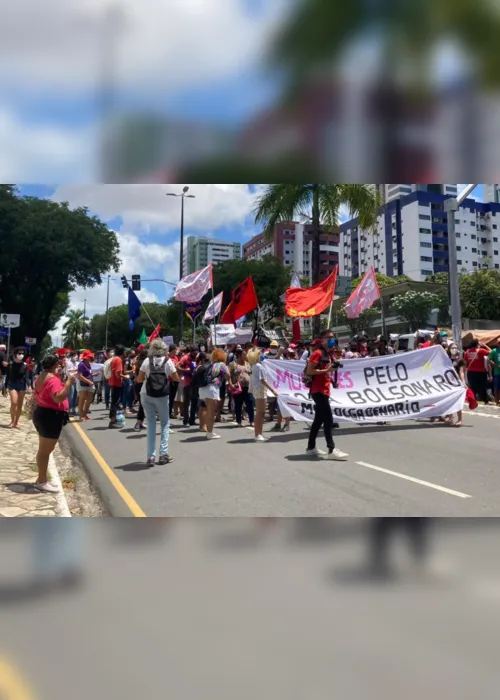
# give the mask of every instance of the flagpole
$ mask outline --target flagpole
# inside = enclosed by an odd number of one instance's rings
[[[196,318],[197,317],[193,318],[193,345],[195,344],[196,332]]]
[[[331,322],[333,307],[334,297],[332,297],[332,301],[330,305],[329,312],[327,329],[329,330],[331,326]]]
[[[158,324],[154,324],[148,312],[144,303],[141,304],[145,312],[145,313],[153,327],[154,330]]]
[[[212,301],[214,305],[214,309],[215,307],[215,298],[213,280],[213,267],[212,269]],[[214,333],[215,347],[217,347],[217,338],[216,329],[215,318],[214,321]],[[221,305],[221,311],[222,309],[222,303]],[[220,313],[219,316],[220,318]]]

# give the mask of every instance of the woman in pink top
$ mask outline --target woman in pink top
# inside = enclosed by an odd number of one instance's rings
[[[60,436],[63,426],[69,422],[69,406],[68,395],[75,380],[74,375],[70,376],[64,384],[58,375],[59,359],[56,355],[49,355],[42,362],[42,372],[35,383],[35,393],[37,404],[33,416],[33,422],[39,436],[39,447],[37,455],[38,478],[34,485],[37,490],[49,493],[56,493],[59,489],[48,482],[47,472],[50,455],[55,448]]]

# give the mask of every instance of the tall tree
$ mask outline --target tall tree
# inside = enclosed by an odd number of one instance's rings
[[[439,300],[438,295],[427,292],[419,292],[411,290],[402,295],[396,296],[392,301],[392,305],[400,320],[408,324],[410,332],[416,331],[420,328],[425,328],[432,312],[438,306]]]
[[[384,109],[379,127],[382,181],[390,182],[401,180],[402,170],[415,175],[418,161],[408,159],[407,163],[401,161],[405,139],[401,134],[408,125],[408,113],[429,109],[430,102],[435,100],[435,63],[429,58],[445,44],[453,45],[469,65],[462,73],[464,80],[474,72],[486,88],[498,87],[500,80],[498,73],[500,17],[496,4],[490,0],[422,0],[418,2],[399,2],[392,0],[356,0],[339,4],[330,0],[298,0],[270,43],[268,58],[270,67],[278,72],[285,85],[285,94],[282,101],[286,104],[303,94],[319,76],[336,74],[342,76],[342,58],[364,43],[370,51],[376,45],[379,60],[378,75],[373,79],[372,86],[377,95],[377,107]],[[464,132],[464,137],[471,139],[471,135]]]
[[[116,234],[95,216],[91,216],[87,208],[70,209],[69,204],[31,197],[21,197],[14,186],[0,185],[0,307],[3,312],[21,314],[21,328],[13,330],[13,344],[22,344],[25,336],[36,337],[40,343],[65,312],[68,306],[69,293],[77,287],[92,287],[101,283],[103,274],[111,270],[118,270],[119,264],[118,254],[119,248]]]
[[[67,319],[63,326],[64,336],[64,345],[73,349],[80,349],[86,328],[86,322],[84,318],[84,310],[69,310],[66,315]]]
[[[375,226],[380,203],[378,194],[374,188],[360,184],[333,184],[325,183],[291,184],[269,184],[264,193],[258,196],[255,208],[255,222],[264,226],[265,233],[270,237],[273,235],[276,224],[280,222],[292,221],[298,218],[311,220],[313,228],[313,249],[312,272],[313,284],[320,282],[320,245],[321,227],[337,227],[339,223],[339,213],[342,205],[346,205],[351,217],[358,217],[360,228],[367,229]],[[314,321],[314,333],[319,334],[320,320],[317,316]]]

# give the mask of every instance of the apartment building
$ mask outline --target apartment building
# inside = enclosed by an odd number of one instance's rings
[[[384,184],[378,185],[380,194],[383,202],[386,203],[406,196],[417,191],[421,191],[457,197],[457,184],[416,184]]]
[[[374,231],[365,231],[360,228],[356,218],[341,225],[340,260],[340,274],[350,277],[362,275],[373,265],[376,271],[390,276],[407,275],[417,281],[425,281],[430,274],[449,271],[448,234],[447,214],[444,208],[444,201],[450,196],[431,191],[417,190],[408,195],[394,199],[383,206]],[[455,216],[457,243],[458,266],[461,271],[471,271],[484,268],[500,269],[500,246],[499,242],[500,202],[481,202],[471,199],[465,199]]]
[[[311,225],[306,225],[295,222],[278,223],[270,239],[263,232],[254,237],[243,246],[243,258],[260,260],[267,255],[272,255],[281,260],[286,267],[290,267],[302,277],[306,277],[312,280],[312,266],[313,234]],[[339,263],[339,230],[335,229],[328,233],[322,233],[320,239],[320,279],[327,277]]]
[[[191,236],[187,238],[183,259],[183,276],[190,274],[205,267],[210,263],[215,264],[229,260],[236,259],[241,259],[241,243],[222,241],[204,237],[195,237]]]

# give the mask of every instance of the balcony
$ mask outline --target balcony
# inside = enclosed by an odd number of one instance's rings
[[[446,236],[438,236],[433,235],[432,237],[432,241],[433,245],[446,246],[448,245],[448,237]]]
[[[447,265],[441,265],[435,264],[434,266],[434,270],[436,273],[441,272],[449,272],[449,266]]]
[[[439,250],[433,249],[433,254],[434,258],[445,259],[447,262],[449,258],[449,251],[447,250]]]
[[[433,231],[447,231],[448,229],[447,223],[441,222],[437,222],[433,221],[431,225]]]

